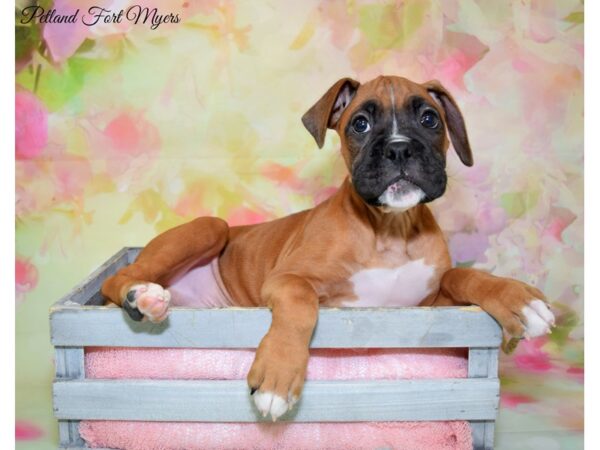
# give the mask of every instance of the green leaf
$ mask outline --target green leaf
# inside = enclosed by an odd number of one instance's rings
[[[375,49],[389,49],[397,47],[401,47],[408,41],[421,26],[429,6],[429,2],[422,0],[411,0],[404,2],[402,6],[398,6],[396,3],[378,4],[372,4],[360,7],[358,11],[359,27],[369,44]]]
[[[46,62],[42,66],[42,75],[39,80],[38,88],[36,94],[40,100],[45,104],[49,111],[55,111],[61,108],[70,101],[75,99],[85,84],[93,78],[100,78],[110,68],[112,60],[83,58],[76,55],[68,59],[64,64],[58,67]],[[16,78],[16,82],[28,89],[33,90],[35,78],[35,71],[21,71]]]
[[[468,268],[472,267],[475,263],[475,261],[465,261],[461,262],[456,262],[455,266],[459,268]]]
[[[582,11],[580,12],[573,12],[566,16],[563,20],[567,22],[579,25],[584,23],[584,12]]]
[[[503,194],[500,199],[501,205],[508,215],[513,218],[518,218],[531,209],[537,204],[539,197],[539,191],[526,191],[524,192],[516,192]]]
[[[15,59],[18,61],[29,57],[34,50],[40,46],[41,40],[41,33],[39,25],[36,23],[32,23],[25,25],[23,25],[17,22],[15,26]]]
[[[556,303],[552,303],[552,308],[558,312],[556,320],[556,325],[552,330],[552,332],[549,336],[549,340],[554,343],[559,347],[563,346],[567,343],[570,334],[579,323],[579,318],[577,313],[567,305],[554,302]]]
[[[75,53],[78,54],[85,53],[93,49],[96,44],[94,40],[86,38],[78,48]]]

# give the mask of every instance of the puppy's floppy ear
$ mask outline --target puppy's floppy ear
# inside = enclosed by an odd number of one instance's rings
[[[334,128],[344,110],[348,105],[354,96],[360,84],[358,81],[348,78],[343,78],[338,81],[303,115],[302,120],[304,125],[314,138],[319,148],[323,147],[327,128]]]
[[[447,125],[451,140],[454,148],[462,162],[467,166],[472,166],[474,162],[463,117],[461,112],[453,97],[450,94],[437,80],[432,80],[423,84],[433,98],[441,105],[445,112]]]

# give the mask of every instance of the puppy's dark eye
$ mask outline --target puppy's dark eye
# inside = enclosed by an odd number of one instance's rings
[[[427,128],[435,128],[439,124],[439,120],[437,116],[434,112],[430,111],[425,111],[422,115],[420,119],[420,124]]]
[[[369,122],[367,118],[363,116],[357,116],[353,121],[352,125],[354,130],[358,133],[364,133],[370,130],[371,127]]]

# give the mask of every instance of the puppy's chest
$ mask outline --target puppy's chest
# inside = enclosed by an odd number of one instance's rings
[[[376,254],[369,263],[352,273],[348,279],[352,294],[340,302],[340,306],[367,307],[386,306],[390,307],[399,306],[416,306],[428,296],[439,288],[439,276],[435,267],[426,263],[424,258],[414,259],[409,259],[406,254],[392,249]]]

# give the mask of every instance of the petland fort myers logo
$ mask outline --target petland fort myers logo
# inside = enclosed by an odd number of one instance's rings
[[[83,12],[79,9],[74,10],[71,14],[58,13],[55,9],[46,9],[37,5],[25,7],[21,11],[21,24],[27,24],[35,20],[39,23],[75,23],[80,21],[87,26],[93,26],[99,24],[121,24],[124,20],[137,24],[144,24],[155,30],[161,25],[167,23],[180,23],[180,18],[178,14],[168,13],[162,13],[156,8],[143,7],[139,5],[130,6],[126,9],[114,10],[109,9],[98,6],[92,6],[88,8],[87,12]]]

